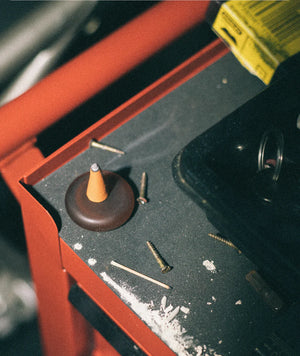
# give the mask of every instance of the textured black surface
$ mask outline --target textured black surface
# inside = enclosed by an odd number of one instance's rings
[[[300,306],[299,302],[291,307],[285,311],[278,321],[276,321],[271,330],[265,338],[255,349],[254,355],[259,355],[270,356],[274,355],[291,356],[298,356],[300,348],[300,341],[299,336],[300,322],[299,318]]]
[[[229,54],[165,97],[105,138],[102,142],[123,149],[126,153],[125,157],[91,148],[80,155],[37,184],[33,187],[55,208],[61,219],[60,236],[97,275],[104,280],[127,305],[146,322],[144,312],[136,308],[126,292],[130,292],[142,305],[152,305],[151,309],[159,310],[162,298],[167,296],[167,305],[189,307],[189,314],[181,312],[176,317],[181,327],[185,329],[185,336],[192,336],[192,345],[207,346],[208,354],[238,355],[249,354],[264,336],[266,325],[270,325],[276,316],[261,300],[245,279],[245,275],[256,267],[243,255],[239,255],[235,250],[208,237],[208,233],[215,232],[215,228],[209,223],[204,212],[178,188],[172,177],[172,161],[177,152],[197,136],[260,92],[264,87],[259,81],[244,70]],[[148,191],[149,203],[137,208],[131,219],[122,227],[114,231],[102,233],[94,233],[80,228],[70,220],[64,208],[64,193],[74,178],[86,171],[92,162],[98,162],[102,168],[117,172],[128,180],[137,194],[142,172],[146,170],[148,177]],[[169,291],[110,266],[110,260],[115,260],[172,286],[173,290]],[[151,240],[173,268],[171,272],[163,275],[146,245],[146,240]],[[152,329],[172,348],[169,336],[151,325]],[[205,260],[214,262],[216,273],[207,270],[203,264]],[[197,353],[187,346],[191,356]]]
[[[300,293],[300,269],[298,252],[300,245],[300,207],[299,203],[300,193],[299,185],[300,179],[300,152],[299,148],[300,132],[296,126],[300,108],[298,99],[299,85],[299,78],[295,75],[289,80],[280,81],[233,113],[185,147],[178,155],[174,162],[174,172],[178,182],[208,213],[211,220],[225,236],[229,236],[234,243],[257,264],[261,270],[282,293],[297,301]],[[272,181],[272,174],[261,179],[263,173],[273,172],[272,167],[258,173],[257,158],[262,135],[272,128],[281,132],[285,142],[283,151],[284,161],[278,182]],[[267,195],[270,201],[266,202],[261,198]]]

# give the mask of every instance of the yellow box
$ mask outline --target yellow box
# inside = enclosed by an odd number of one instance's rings
[[[277,69],[284,61],[300,52],[300,0],[270,1],[239,1],[231,0],[222,4],[212,27],[217,34],[229,45],[234,54],[244,67],[257,76],[266,84],[270,83]]]

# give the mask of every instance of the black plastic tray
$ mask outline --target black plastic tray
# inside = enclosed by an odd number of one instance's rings
[[[186,192],[204,209],[209,219],[221,233],[229,239],[258,266],[261,272],[287,299],[296,300],[299,295],[300,276],[299,267],[300,225],[300,141],[299,117],[299,75],[294,75],[293,78],[285,78],[277,82],[207,131],[199,136],[178,153],[173,162],[173,174],[176,182]],[[275,168],[271,166],[258,173],[258,152],[263,134],[271,129],[281,133],[284,139],[283,162],[279,178],[274,182],[272,173]],[[266,146],[266,158],[276,158],[276,143],[270,139]],[[270,156],[273,149],[275,157]]]

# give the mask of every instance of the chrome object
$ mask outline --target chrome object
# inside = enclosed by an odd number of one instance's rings
[[[270,142],[270,141],[272,137],[275,141],[276,147],[276,156],[274,170],[273,175],[272,177],[273,181],[278,181],[281,170],[283,161],[284,142],[284,138],[283,135],[279,130],[275,129],[270,129],[265,132],[262,136],[260,143],[258,155],[258,170],[259,172],[265,169],[267,164],[267,160],[265,156],[266,147],[268,142]]]

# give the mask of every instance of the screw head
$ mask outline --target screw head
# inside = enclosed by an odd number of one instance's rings
[[[161,269],[162,274],[163,273],[166,273],[170,271],[172,268],[171,266],[167,265],[165,266]]]
[[[143,197],[139,197],[138,196],[137,201],[139,204],[140,205],[144,205],[149,201],[145,198]]]

